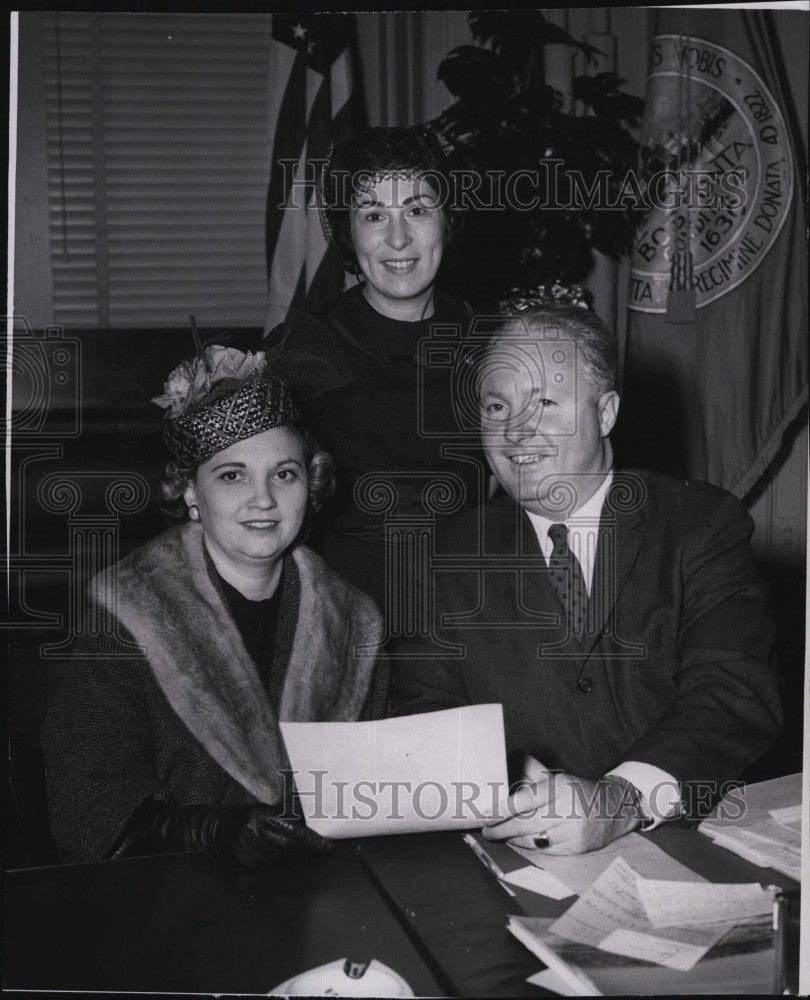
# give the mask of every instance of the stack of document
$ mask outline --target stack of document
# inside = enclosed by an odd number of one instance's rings
[[[753,828],[734,830],[719,829],[709,821],[704,821],[699,830],[710,837],[717,846],[724,847],[756,865],[771,868],[796,880],[801,881],[800,833],[786,830],[775,822],[761,821]]]
[[[724,885],[642,878],[622,857],[616,857],[595,883],[556,920],[511,916],[507,925],[510,932],[545,963],[548,969],[530,981],[566,995],[624,992],[677,992],[679,983],[685,993],[705,976],[695,967],[711,950],[718,958],[770,948],[773,894],[756,883]],[[709,992],[715,992],[716,968],[708,974]],[[657,965],[663,975],[652,972]]]
[[[771,868],[796,880],[801,881],[801,774],[748,786],[734,791],[721,801],[712,816],[702,822],[698,828],[700,832],[710,837],[716,845],[727,849],[756,865]]]
[[[733,927],[709,952],[688,971],[642,959],[631,958],[563,938],[550,930],[553,919],[510,916],[507,929],[545,964],[545,968],[528,978],[528,982],[565,996],[613,995],[618,996],[733,994],[769,994],[773,992],[774,970],[774,951],[772,941],[772,915],[747,919],[743,924]]]

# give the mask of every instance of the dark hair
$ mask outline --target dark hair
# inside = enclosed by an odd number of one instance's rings
[[[593,311],[570,305],[532,307],[506,318],[500,333],[495,335],[495,341],[506,330],[522,322],[527,330],[530,335],[533,328],[542,327],[547,330],[558,328],[563,335],[574,340],[577,344],[598,396],[617,388],[618,366],[618,345],[616,336],[602,319]]]
[[[306,513],[299,538],[305,538],[311,526],[311,519],[320,509],[326,499],[335,492],[334,462],[328,453],[320,449],[316,441],[308,431],[296,424],[288,424],[301,439],[308,476],[308,499]],[[166,466],[159,484],[161,498],[160,509],[171,520],[177,522],[188,520],[188,508],[182,496],[194,478],[199,466],[184,467],[171,460]]]
[[[461,228],[461,216],[453,206],[451,197],[452,185],[448,159],[435,135],[424,127],[373,127],[348,142],[333,148],[321,174],[318,195],[321,222],[327,242],[339,251],[343,265],[348,272],[356,275],[361,273],[351,235],[349,211],[358,178],[395,173],[424,178],[439,194],[444,221],[445,250],[450,249],[458,240]]]

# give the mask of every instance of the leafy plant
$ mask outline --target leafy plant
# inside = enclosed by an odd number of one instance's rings
[[[599,51],[546,20],[539,11],[501,12],[486,11],[468,15],[474,43],[453,49],[439,65],[438,76],[456,98],[452,105],[428,125],[439,135],[457,169],[471,171],[482,179],[480,189],[468,199],[466,230],[455,267],[445,276],[453,288],[482,308],[492,307],[512,287],[527,292],[539,285],[569,284],[580,282],[592,267],[592,247],[615,258],[629,250],[638,213],[635,188],[626,186],[638,162],[638,144],[630,130],[638,124],[644,103],[619,89],[625,81],[610,73],[583,74],[573,80],[573,96],[580,113],[563,110],[563,95],[545,81],[545,49],[551,45],[564,45],[582,53],[592,66]],[[500,192],[494,190],[496,172],[503,174]],[[530,209],[516,205],[517,198],[528,204],[537,199]],[[513,189],[505,189],[509,177],[513,178]]]

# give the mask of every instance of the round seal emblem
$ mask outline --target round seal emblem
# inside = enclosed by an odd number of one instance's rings
[[[708,304],[740,285],[756,270],[775,241],[786,218],[793,194],[794,174],[792,152],[785,122],[776,100],[754,69],[730,50],[702,39],[664,34],[653,39],[646,102],[646,123],[642,144],[644,190],[649,210],[635,237],[628,304],[634,310],[653,313],[665,312],[674,252],[691,251],[697,308]]]

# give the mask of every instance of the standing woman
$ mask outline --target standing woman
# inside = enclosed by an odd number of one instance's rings
[[[168,410],[164,436],[174,456],[161,486],[166,508],[182,521],[104,572],[91,583],[93,638],[81,641],[68,676],[50,708],[43,735],[52,832],[65,860],[85,861],[158,851],[208,849],[246,864],[261,864],[289,854],[324,852],[329,844],[287,813],[285,772],[289,767],[278,721],[349,721],[385,715],[388,673],[376,657],[382,622],[371,601],[331,570],[300,542],[309,520],[333,489],[332,463],[303,427],[287,385],[266,370],[264,356],[216,346],[173,370],[157,403]]]
[[[452,364],[423,366],[418,345],[439,328],[447,335],[464,335],[473,316],[470,305],[437,289],[435,280],[445,253],[458,238],[460,219],[449,203],[452,188],[446,158],[434,134],[415,128],[374,128],[333,150],[323,172],[319,193],[322,226],[328,243],[340,252],[346,270],[360,281],[328,306],[315,322],[294,316],[270,332],[263,345],[290,366],[290,379],[302,382],[310,397],[308,421],[336,463],[338,494],[330,512],[329,530],[318,535],[317,547],[331,565],[382,602],[383,512],[369,510],[354,488],[366,473],[377,473],[391,481],[398,501],[396,514],[424,516],[423,490],[431,475],[442,474],[455,507],[475,504],[481,491],[483,467],[472,449],[455,448],[453,455],[443,454],[442,447],[457,436],[458,426],[451,387]],[[334,376],[313,390],[305,385],[312,372],[300,360],[308,356],[329,362]],[[300,378],[291,359],[305,370]]]

